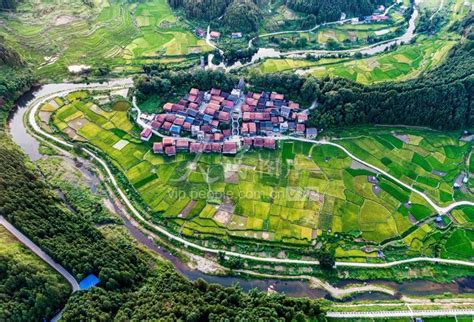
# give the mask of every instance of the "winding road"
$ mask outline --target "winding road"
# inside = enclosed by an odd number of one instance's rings
[[[259,262],[291,264],[317,265],[320,263],[316,260],[284,259],[272,257],[264,257],[238,253],[236,252],[210,248],[199,245],[171,233],[164,228],[155,224],[148,222],[134,206],[120,187],[115,177],[105,161],[100,158],[93,152],[87,149],[83,150],[87,154],[99,164],[100,164],[109,178],[111,184],[115,188],[121,199],[138,221],[147,225],[171,240],[178,242],[188,248],[192,248],[203,252],[215,254],[222,253],[226,255]],[[45,102],[59,95],[65,95],[73,91],[82,89],[101,90],[111,90],[123,88],[128,88],[132,86],[131,80],[122,80],[105,84],[97,85],[73,84],[73,87],[62,91],[47,94],[34,100],[28,107],[27,118],[28,126],[34,131],[33,135],[40,140],[46,139],[59,145],[71,148],[74,145],[43,131],[37,123],[35,116],[40,106]],[[420,262],[427,262],[457,265],[470,267],[474,267],[474,262],[460,260],[456,260],[437,258],[418,257],[403,260],[381,263],[336,262],[336,266],[348,267],[385,268],[409,263]],[[343,147],[335,143],[325,141],[307,140],[307,142],[318,144],[326,144],[335,146],[340,148],[351,157],[369,167],[386,175],[402,185],[423,196],[423,194],[412,188],[380,169],[358,158],[353,155]],[[426,196],[423,197],[442,213],[460,205],[474,205],[474,203],[466,202],[458,202],[444,208],[438,206]],[[295,138],[285,137],[281,139],[291,140],[295,140]],[[297,139],[303,142],[307,139]]]
[[[35,244],[27,237],[7,221],[4,217],[0,215],[0,224],[3,226],[22,243],[27,247],[34,253],[54,269],[68,281],[72,288],[73,293],[77,291],[81,288],[78,283],[74,277],[61,265],[56,262],[47,254],[39,247]]]

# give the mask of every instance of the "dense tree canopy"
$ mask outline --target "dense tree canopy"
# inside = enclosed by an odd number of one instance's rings
[[[207,283],[201,280],[194,282],[189,281],[175,272],[170,267],[164,266],[152,273],[144,285],[132,291],[119,293],[112,291],[107,292],[102,289],[95,289],[89,292],[75,294],[67,305],[63,316],[64,320],[81,321],[96,319],[107,320],[114,319],[122,321],[159,320],[172,321],[292,321],[299,317],[306,319],[318,320],[323,318],[318,302],[306,299],[289,298],[279,294],[271,295],[256,291],[245,293],[238,287],[224,287]],[[89,310],[84,310],[85,306]]]
[[[15,9],[20,1],[21,0],[0,0],[0,10],[5,9]]]
[[[48,264],[39,263],[28,258],[23,254],[18,259],[11,256],[0,254],[0,321],[39,321],[45,318],[52,318],[55,313],[63,306],[69,296],[70,290],[68,286],[61,276],[49,272],[44,268]]]
[[[329,21],[335,21],[339,19],[342,13],[352,16],[359,16],[368,15],[373,12],[377,5],[386,3],[386,0],[286,0],[287,6],[293,10],[314,15],[318,22]]]
[[[234,0],[231,4],[226,10],[223,19],[224,22],[230,29],[238,31],[249,32],[258,30],[259,25],[262,17],[260,10],[255,3],[250,0]]]

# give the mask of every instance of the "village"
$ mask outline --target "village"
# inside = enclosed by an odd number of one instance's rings
[[[153,135],[161,137],[162,141],[153,143],[153,153],[175,156],[177,152],[202,153],[218,153],[234,155],[241,149],[257,148],[276,149],[276,139],[284,135],[311,138],[315,138],[318,133],[317,129],[305,126],[308,120],[308,111],[302,109],[298,103],[285,99],[284,94],[274,92],[244,93],[244,84],[242,79],[238,86],[229,93],[215,87],[208,91],[193,88],[177,103],[166,103],[163,107],[163,113],[157,114],[146,114],[138,111],[137,122],[142,128],[141,137],[142,141],[149,141]]]
[[[372,15],[366,16],[347,18],[346,13],[342,13],[339,21],[332,22],[326,23],[322,23],[322,26],[329,24],[335,23],[344,24],[348,23],[353,25],[364,24],[377,23],[384,22],[390,19],[390,17],[388,14],[389,8],[399,5],[397,12],[403,15],[408,8],[404,5],[402,0],[395,0],[393,4],[387,8],[383,5],[379,5],[374,11]],[[207,34],[204,28],[198,27],[194,29],[194,34],[198,37],[202,38],[206,38]],[[209,32],[209,38],[214,41],[218,41],[222,36],[221,32],[213,30]],[[241,32],[230,32],[229,38],[234,40],[243,38],[244,34]]]

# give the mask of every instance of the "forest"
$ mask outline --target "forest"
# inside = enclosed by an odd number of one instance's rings
[[[248,32],[257,31],[262,19],[261,7],[266,4],[265,0],[168,0],[171,7],[175,9],[183,9],[187,18],[210,21],[219,17],[223,16],[223,21],[225,26],[233,30]],[[350,16],[360,16],[372,14],[377,5],[389,3],[389,0],[285,0],[284,2],[288,8],[303,13],[310,14],[304,21],[309,21],[312,26],[315,23],[333,21],[339,20],[341,13],[345,13]]]
[[[0,0],[0,10],[6,10],[4,9],[10,10],[15,9],[20,1],[16,0]]]
[[[269,295],[256,290],[246,293],[236,286],[226,288],[215,284],[208,284],[202,280],[192,282],[179,275],[169,265],[163,265],[153,272],[142,286],[128,292],[107,291],[101,288],[94,289],[89,292],[75,294],[68,303],[63,316],[64,320],[81,321],[94,319],[99,320],[108,320],[112,319],[124,321],[154,320],[173,321],[305,321],[309,318],[314,321],[325,320],[318,301],[303,299],[290,298],[280,294]]]
[[[349,16],[362,16],[371,14],[373,12],[377,5],[389,3],[387,0],[286,0],[286,4],[289,8],[299,12],[310,14],[315,16],[317,22],[332,21],[339,20],[341,13],[345,13]]]

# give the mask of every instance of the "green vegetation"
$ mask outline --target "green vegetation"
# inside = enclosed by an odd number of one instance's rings
[[[443,63],[446,59],[450,50],[459,42],[460,36],[453,32],[460,19],[469,15],[469,10],[461,0],[454,0],[445,5],[450,8],[449,12],[444,14],[448,19],[436,33],[424,34],[418,36],[415,43],[399,47],[392,51],[369,57],[356,56],[352,57],[333,57],[318,59],[267,59],[256,67],[260,72],[269,73],[299,70],[306,75],[310,75],[320,78],[325,76],[336,77],[342,77],[363,84],[375,84],[373,83],[400,81],[415,78],[424,72],[432,69]],[[318,44],[330,41],[335,42],[338,48],[331,48],[336,49],[349,45],[348,39],[356,44],[365,38],[368,43],[376,36],[371,33],[378,32],[385,29],[377,29],[377,25],[343,25],[317,31],[314,35],[306,34],[291,36],[300,40],[302,36],[306,40],[304,47],[313,46],[315,50],[320,48]],[[287,36],[277,36],[272,42],[282,43],[279,38]],[[389,34],[383,35],[389,37]]]
[[[377,183],[371,183],[367,176],[376,174],[361,168],[339,149],[329,146],[319,146],[298,142],[283,142],[276,151],[261,150],[244,152],[235,157],[207,154],[196,156],[180,153],[175,159],[153,154],[150,149],[151,144],[138,141],[138,131],[134,131],[125,111],[105,111],[89,96],[82,92],[67,97],[70,104],[59,108],[54,114],[51,122],[71,139],[87,142],[94,148],[99,149],[120,172],[136,193],[137,201],[145,207],[150,215],[150,220],[158,222],[174,232],[195,240],[204,239],[225,245],[232,240],[247,241],[258,240],[269,246],[277,244],[304,249],[310,246],[316,237],[339,236],[335,245],[337,257],[351,259],[370,259],[375,253],[358,251],[354,239],[361,237],[369,243],[384,245],[388,240],[398,240],[410,255],[433,255],[435,251],[433,242],[441,238],[436,225],[432,224],[418,228],[411,223],[433,217],[434,212],[424,199],[382,176],[377,176]],[[454,135],[439,134],[414,130],[364,129],[337,134],[357,138],[339,141],[360,158],[380,167],[416,188],[427,192],[430,197],[439,202],[439,190],[461,199],[470,198],[470,194],[454,193],[453,184],[461,170],[458,164],[463,161],[471,145],[459,141]],[[428,244],[414,245],[421,240],[426,240]],[[432,174],[433,169],[439,171],[443,176]],[[82,128],[74,128],[78,119]],[[358,133],[370,133],[366,138]]]
[[[191,28],[182,21],[178,21],[165,0],[156,0],[140,2],[102,1],[91,2],[92,6],[85,6],[82,1],[54,3],[44,1],[38,4],[32,1],[24,0],[19,7],[15,16],[0,12],[0,19],[5,22],[0,28],[0,35],[4,36],[7,43],[16,48],[23,58],[39,68],[34,72],[44,79],[61,79],[68,74],[68,66],[81,64],[92,66],[94,75],[102,76],[110,71],[114,74],[119,74],[140,71],[142,65],[152,63],[179,64],[193,58],[195,55],[209,50],[204,41],[197,38],[191,33]]]
[[[373,128],[361,127],[348,130],[337,131],[333,134],[340,138],[338,142],[358,157],[386,171],[390,174],[417,189],[424,192],[433,200],[441,205],[447,205],[457,200],[472,200],[472,194],[466,190],[453,188],[457,178],[467,171],[466,159],[471,150],[471,144],[460,140],[460,132],[442,132],[400,128]]]
[[[0,302],[0,320],[7,321],[27,321],[47,319],[52,318],[55,313],[62,308],[68,297],[71,291],[69,284],[55,271],[23,245],[0,224],[0,287],[2,295]]]

